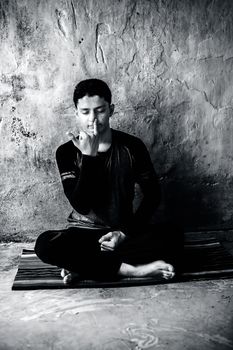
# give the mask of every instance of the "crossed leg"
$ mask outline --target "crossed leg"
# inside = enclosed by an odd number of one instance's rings
[[[176,275],[175,267],[172,260],[167,259],[167,255],[162,252],[161,247],[155,238],[151,240],[150,234],[144,241],[143,245],[140,237],[122,248],[118,251],[113,253],[101,253],[98,243],[98,239],[106,232],[98,232],[95,239],[93,232],[80,232],[76,227],[76,230],[50,231],[41,235],[43,239],[39,237],[36,244],[35,250],[37,254],[42,261],[58,266],[62,268],[61,275],[65,284],[69,284],[75,282],[79,279],[88,278],[97,279],[102,276],[109,278],[122,277],[152,277],[159,280],[170,280]],[[156,243],[158,247],[155,250]]]
[[[147,264],[134,266],[124,263],[122,263],[117,274],[122,277],[153,277],[159,281],[164,279],[165,280],[172,279],[175,275],[175,271],[173,266],[161,260],[157,260]],[[72,272],[62,268],[61,272],[61,276],[63,279],[64,284],[70,284],[74,283],[80,279],[80,275],[76,272]]]
[[[135,266],[124,263],[122,263],[118,272],[118,275],[124,277],[154,277],[155,279],[162,280],[164,279],[168,280],[174,277],[175,275],[175,270],[173,266],[172,265],[161,260],[157,260],[146,264],[138,265]]]

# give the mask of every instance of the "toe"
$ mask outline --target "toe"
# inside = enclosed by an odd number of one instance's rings
[[[63,279],[63,283],[66,285],[70,284],[71,282],[72,284],[72,278],[70,273],[66,275],[65,275]]]
[[[76,273],[71,273],[71,272],[67,274],[63,279],[63,283],[67,285],[77,282],[79,279],[79,275]]]
[[[61,277],[64,278],[69,272],[69,271],[63,268],[61,271]]]

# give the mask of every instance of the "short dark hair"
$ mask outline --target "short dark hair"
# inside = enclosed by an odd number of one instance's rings
[[[110,105],[111,103],[111,99],[112,97],[110,89],[107,84],[103,81],[99,79],[88,79],[80,82],[76,85],[73,96],[73,101],[75,105],[77,108],[78,100],[87,95],[91,97],[96,95],[101,97],[105,99]]]

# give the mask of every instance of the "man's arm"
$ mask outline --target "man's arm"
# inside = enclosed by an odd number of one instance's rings
[[[138,208],[135,213],[132,221],[129,226],[129,230],[137,231],[141,229],[146,223],[148,223],[152,216],[155,212],[161,200],[161,191],[157,176],[154,169],[149,153],[146,147],[142,141],[138,140],[139,141],[136,146],[134,155],[135,163],[135,173],[136,181],[139,185],[143,193],[143,197],[141,202]]]
[[[69,148],[63,145],[58,148],[56,154],[56,159],[61,178],[64,191],[65,194],[73,208],[79,212],[79,213],[84,215],[89,213],[91,209],[91,205],[94,197],[95,197],[96,179],[97,160],[96,157],[85,155],[81,155],[81,152],[78,152],[71,144]]]
[[[71,139],[74,146],[74,154],[76,159],[72,159],[69,154],[65,154],[64,147],[60,147],[57,151],[56,158],[59,170],[61,175],[64,191],[68,199],[75,210],[84,215],[89,213],[91,209],[93,200],[96,195],[95,191],[97,184],[96,180],[97,160],[97,155],[99,144],[99,137],[97,127],[97,120],[94,120],[93,132],[89,134],[81,130],[78,137],[75,137],[73,133],[69,132],[67,134]],[[75,161],[80,166],[75,166]]]

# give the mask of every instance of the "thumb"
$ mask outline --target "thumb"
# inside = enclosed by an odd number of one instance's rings
[[[67,136],[71,139],[75,146],[78,147],[79,143],[78,144],[78,139],[76,138],[72,132],[67,132]]]
[[[112,232],[108,232],[108,233],[101,237],[98,242],[101,243],[105,241],[110,240],[112,237]]]

